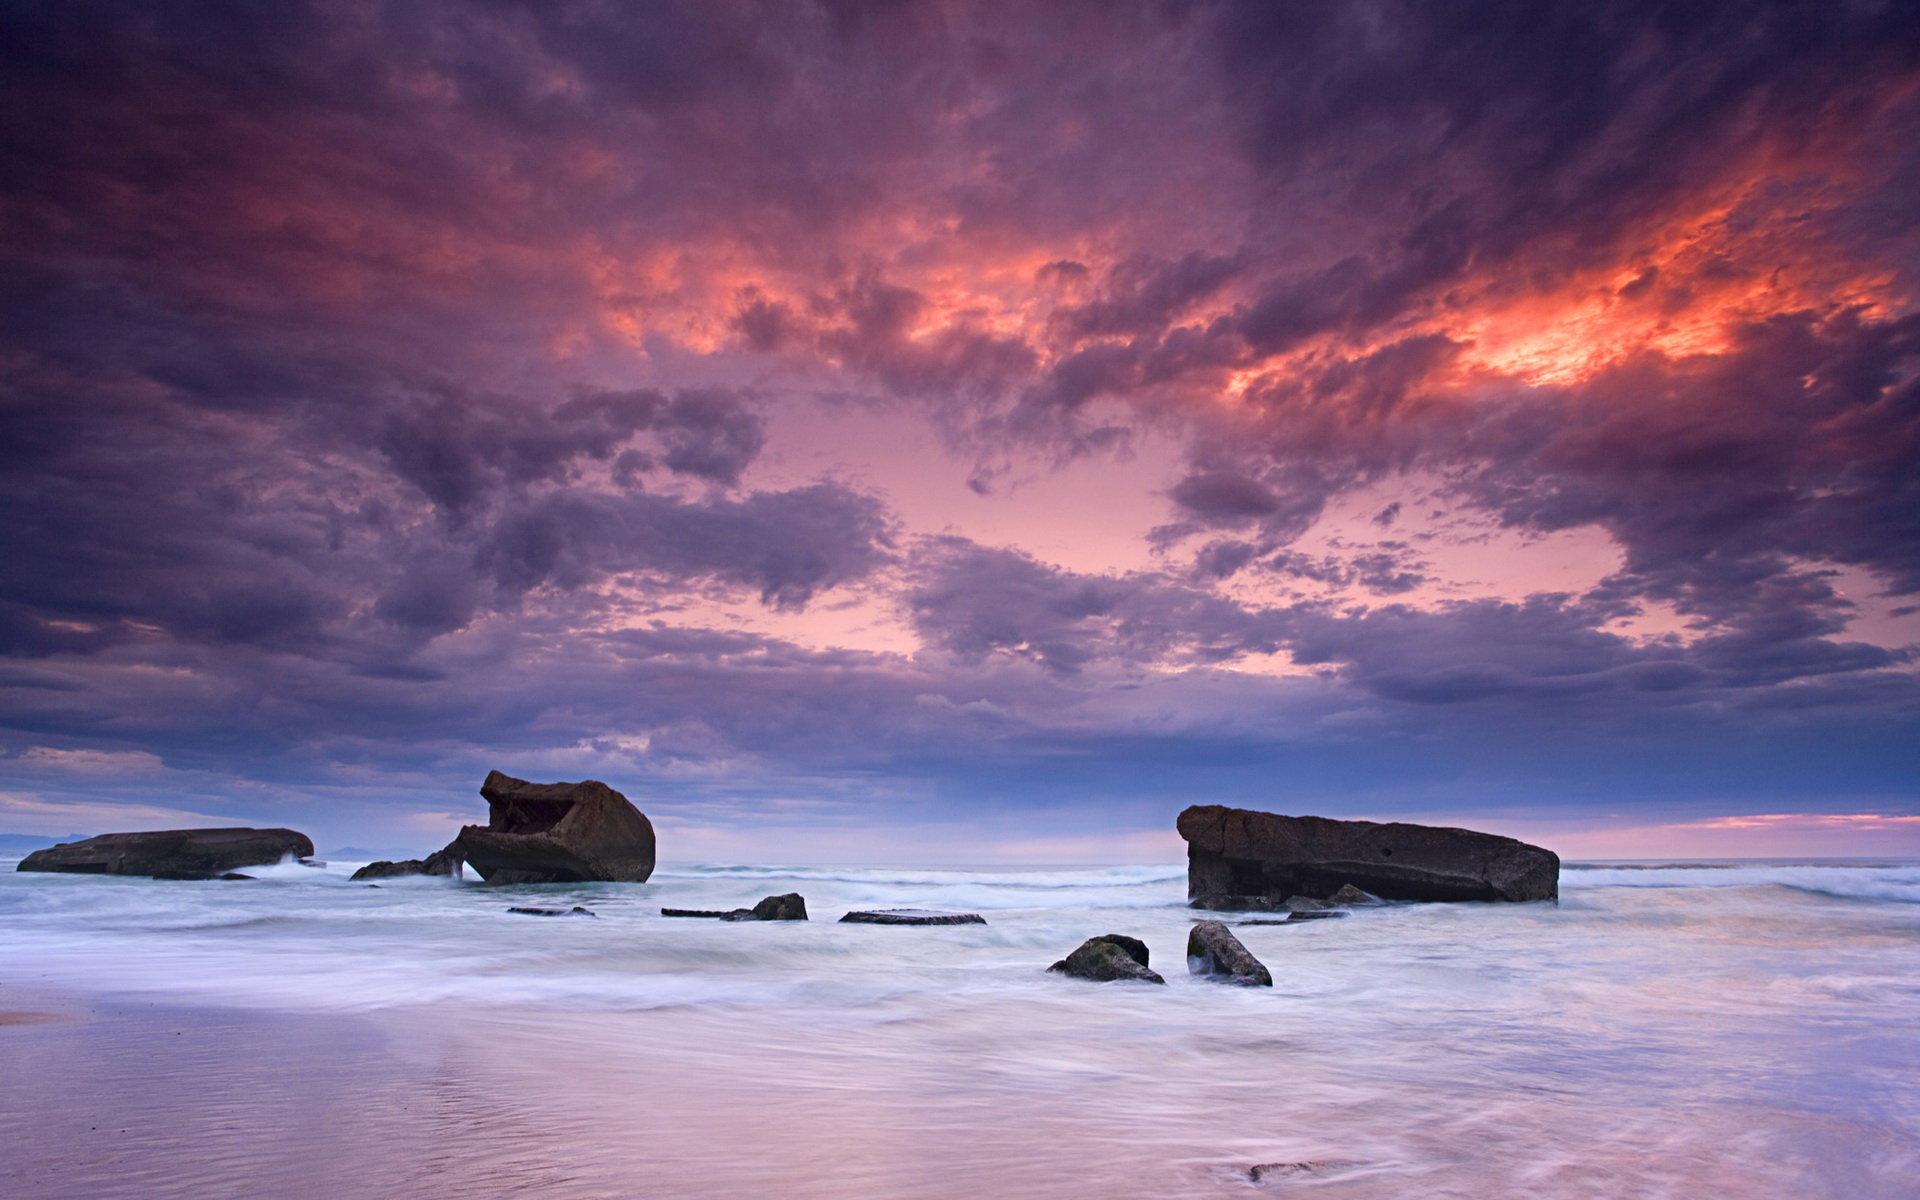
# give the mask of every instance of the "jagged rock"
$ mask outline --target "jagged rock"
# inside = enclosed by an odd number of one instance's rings
[[[731,910],[700,910],[669,908],[660,909],[661,915],[671,917],[718,919],[728,921],[759,921],[808,920],[804,899],[798,892],[764,898],[751,908],[739,908]]]
[[[841,922],[889,925],[938,925],[987,924],[980,915],[969,913],[954,913],[915,909],[891,909],[883,910],[849,912],[841,918]]]
[[[238,827],[107,834],[36,851],[23,858],[16,870],[137,876],[195,880],[216,879],[238,867],[276,864],[287,856],[304,857],[314,854],[313,844],[306,835],[284,828],[261,829]]]
[[[593,911],[581,906],[574,906],[570,909],[530,907],[510,907],[507,911],[513,914],[544,916],[558,916],[581,915],[592,917],[598,916]]]
[[[1136,980],[1164,985],[1165,981],[1160,975],[1149,969],[1149,953],[1143,942],[1125,935],[1111,934],[1090,938],[1064,959],[1048,967],[1049,971],[1098,982],[1122,980]]]
[[[1210,805],[1190,807],[1179,816],[1178,830],[1189,844],[1189,896],[1194,907],[1218,910],[1280,911],[1292,896],[1329,900],[1345,886],[1388,900],[1453,901],[1557,900],[1559,857],[1550,851],[1506,837],[1452,828],[1286,816]]]
[[[1272,986],[1272,978],[1266,967],[1246,949],[1225,925],[1218,921],[1201,921],[1194,925],[1190,933],[1187,951],[1189,973],[1245,986]]]
[[[446,851],[456,853],[489,883],[537,883],[603,881],[644,882],[652,874],[655,858],[655,835],[649,820],[620,793],[600,782],[536,784],[492,771],[480,789],[491,806],[488,826],[466,826]]]
[[[354,872],[350,879],[358,880],[415,875],[436,876],[458,876],[462,861],[456,846],[451,845],[423,859],[373,862]]]
[[[723,919],[735,921],[784,921],[793,920],[804,921],[808,919],[804,899],[798,892],[765,897],[750,909],[737,910],[727,914]]]

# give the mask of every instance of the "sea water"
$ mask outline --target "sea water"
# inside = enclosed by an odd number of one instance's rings
[[[350,864],[256,868],[257,881],[199,883],[25,873],[0,860],[0,1010],[46,1010],[60,1020],[0,1025],[0,1192],[9,1196],[1096,1197],[1848,1197],[1920,1197],[1920,863],[1575,864],[1563,872],[1560,904],[1356,907],[1347,918],[1235,931],[1274,974],[1272,989],[1223,986],[1187,974],[1184,870],[1177,866],[931,870],[663,866],[648,883],[506,887],[426,877],[352,883]],[[1144,938],[1167,985],[1082,983],[1044,971],[1088,936],[1112,932]],[[808,923],[737,923],[661,917],[661,906],[721,910],[793,890],[806,896]],[[837,923],[848,909],[917,907],[980,912],[985,925],[892,927]],[[508,908],[578,906],[594,915],[529,916]]]

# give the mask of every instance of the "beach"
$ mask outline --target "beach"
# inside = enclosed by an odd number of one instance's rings
[[[1357,907],[1346,919],[1236,930],[1274,974],[1272,990],[1215,985],[1186,975],[1184,877],[1179,868],[925,870],[664,866],[648,884],[496,888],[426,879],[353,885],[344,866],[271,868],[250,884],[12,875],[0,885],[0,1011],[48,1017],[0,1024],[0,1191],[10,1196],[781,1196],[798,1197],[1123,1196],[1908,1197],[1920,1166],[1920,864],[1774,864],[1644,869],[1651,864],[1568,869],[1560,904]],[[1168,985],[1080,983],[1043,970],[1085,937],[1109,931],[1143,937]],[[737,924],[660,918],[662,904],[719,908],[790,890],[807,895],[811,922]],[[898,928],[837,925],[842,910],[892,903],[982,912],[985,926]],[[544,919],[505,912],[525,904],[590,908],[595,915]]]

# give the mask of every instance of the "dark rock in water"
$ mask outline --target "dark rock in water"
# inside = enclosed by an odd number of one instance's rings
[[[1218,921],[1201,921],[1191,928],[1187,950],[1187,960],[1190,973],[1230,983],[1248,986],[1272,986],[1272,978],[1266,967],[1246,949],[1224,924]]]
[[[752,909],[740,909],[724,914],[721,919],[732,921],[767,921],[808,920],[804,899],[798,892],[763,898]]]
[[[1148,950],[1143,942],[1125,935],[1111,934],[1089,939],[1067,957],[1049,967],[1049,971],[1098,982],[1122,980],[1136,980],[1164,985],[1165,981],[1160,975],[1148,968]]]
[[[465,826],[446,852],[456,853],[489,883],[534,883],[604,881],[644,882],[651,875],[655,860],[655,835],[649,820],[620,793],[598,781],[548,784],[529,783],[493,770],[480,788],[491,807],[488,826]]]
[[[1259,926],[1285,926],[1301,924],[1310,921],[1345,917],[1349,913],[1339,910],[1296,911],[1283,917],[1250,919],[1233,922],[1234,927]]]
[[[728,910],[700,910],[669,908],[659,909],[662,916],[672,917],[717,919],[728,921],[767,921],[808,920],[804,899],[798,892],[764,898],[753,907]]]
[[[1343,906],[1354,906],[1377,905],[1382,903],[1380,898],[1350,884],[1343,884],[1326,899],[1329,904]]]
[[[1557,900],[1559,858],[1553,852],[1509,838],[1455,828],[1286,816],[1212,805],[1188,807],[1179,817],[1178,830],[1189,844],[1189,895],[1194,907],[1221,910],[1277,911],[1289,896],[1331,900],[1344,886],[1388,900],[1449,901],[1510,901]]]
[[[1311,1162],[1291,1162],[1289,1163],[1270,1163],[1254,1165],[1249,1170],[1250,1179],[1256,1183],[1271,1178],[1306,1175],[1314,1173],[1322,1164]]]
[[[954,913],[915,909],[891,909],[883,910],[849,912],[841,918],[841,922],[887,925],[938,925],[987,924],[980,915],[969,913]]]
[[[530,907],[510,907],[507,911],[513,914],[544,916],[564,916],[573,915],[598,916],[593,911],[581,906],[575,906],[570,909]]]
[[[16,870],[120,875],[199,880],[216,878],[238,867],[275,864],[290,855],[297,858],[313,855],[313,844],[305,835],[289,829],[218,828],[108,834],[36,851],[22,860]]]
[[[459,874],[462,860],[455,846],[451,845],[423,859],[373,862],[359,869],[350,878],[357,880],[415,875],[436,876],[455,876]]]

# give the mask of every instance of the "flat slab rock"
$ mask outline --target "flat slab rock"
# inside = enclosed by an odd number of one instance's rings
[[[808,919],[804,898],[798,892],[763,898],[751,908],[740,908],[729,910],[702,910],[671,908],[660,908],[661,915],[667,917],[716,919],[726,921],[804,921]]]
[[[1234,927],[1253,926],[1279,926],[1296,925],[1315,920],[1333,919],[1346,917],[1349,913],[1339,910],[1320,910],[1312,911],[1293,912],[1281,917],[1248,919],[1233,922]]]
[[[1509,838],[1457,828],[1282,815],[1213,805],[1188,807],[1178,818],[1178,830],[1189,845],[1189,896],[1194,907],[1223,911],[1280,911],[1294,898],[1331,900],[1347,887],[1381,899],[1417,901],[1511,901],[1557,900],[1560,860],[1553,852]]]
[[[289,856],[305,859],[315,852],[308,836],[286,828],[215,828],[107,834],[36,851],[21,860],[17,871],[123,875],[186,880],[218,879],[234,873],[236,868],[274,864]]]
[[[529,915],[550,917],[580,915],[591,917],[598,916],[591,910],[581,906],[574,906],[569,909],[533,907],[510,907],[507,911],[512,914]]]
[[[979,914],[946,912],[917,909],[890,909],[881,910],[849,912],[841,918],[841,923],[856,923],[886,925],[942,925],[987,924]]]

